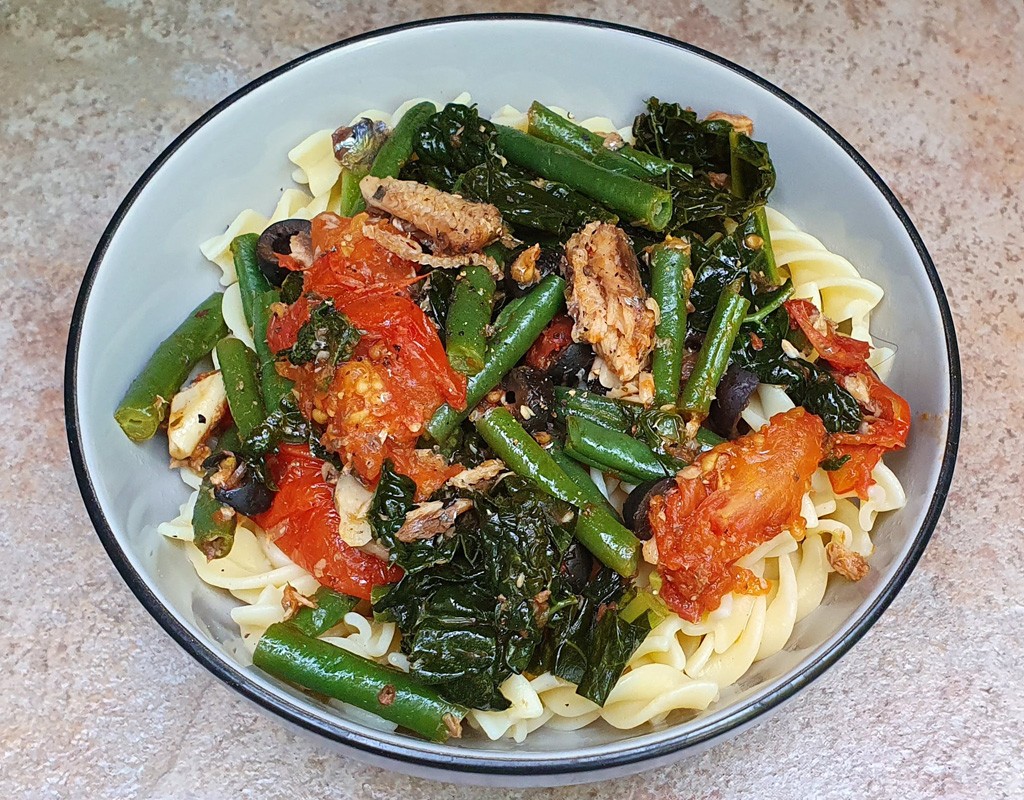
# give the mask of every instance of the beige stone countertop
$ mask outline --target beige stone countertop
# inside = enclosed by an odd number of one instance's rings
[[[0,796],[15,798],[404,798],[631,798],[1024,798],[1024,552],[1020,424],[1024,416],[1024,200],[1024,5],[1018,0],[828,0],[726,0],[702,5],[686,0],[553,0],[503,4],[415,0],[399,3],[299,0],[263,4],[243,0],[0,0],[0,343],[0,463]],[[233,89],[306,51],[365,30],[415,18],[488,10],[550,12],[619,21],[674,36],[718,53],[768,78],[816,110],[859,150],[895,190],[930,248],[954,310],[963,360],[965,412],[959,464],[945,511],[919,566],[889,610],[847,657],[775,717],[706,754],[654,772],[605,784],[555,790],[502,791],[444,786],[366,767],[256,711],[213,678],[167,636],[133,597],[99,546],[77,491],[66,445],[62,403],[64,349],[72,306],[91,251],[116,206],[151,160],[187,125]]]

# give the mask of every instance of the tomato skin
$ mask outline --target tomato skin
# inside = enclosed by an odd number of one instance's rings
[[[784,304],[791,321],[799,327],[820,356],[834,367],[841,370],[857,370],[863,368],[870,353],[870,344],[837,332],[833,323],[829,320],[808,300],[787,300]],[[822,332],[818,326],[825,326],[828,332]]]
[[[871,369],[866,368],[862,371],[841,376],[839,382],[856,396],[866,393],[868,399],[863,430],[855,434],[839,433],[833,435],[833,441],[838,444],[849,445],[874,445],[887,449],[900,449],[906,445],[911,422],[911,411],[907,401],[884,384]]]
[[[886,451],[884,447],[868,445],[846,444],[848,445],[833,445],[832,456],[840,458],[847,456],[850,458],[838,469],[829,472],[828,476],[833,490],[836,494],[843,495],[853,492],[862,500],[868,500],[868,489],[875,482],[871,473]]]
[[[467,378],[452,368],[433,324],[418,305],[405,297],[392,295],[374,298],[372,302],[359,300],[345,304],[344,309],[355,326],[365,333],[367,352],[372,353],[373,345],[379,342],[389,351],[386,358],[386,365],[396,365],[396,370],[402,373],[409,387],[431,386],[448,404],[459,410],[465,407]],[[430,414],[439,406],[439,401]]]
[[[339,537],[340,518],[334,504],[332,487],[322,476],[324,461],[311,455],[306,445],[281,445],[278,453],[269,459],[272,475],[279,488],[270,509],[254,518],[256,522],[272,535],[276,534],[275,543],[290,558],[312,574],[322,584],[343,593],[369,600],[372,587],[396,582],[403,572],[396,567],[390,566],[380,559],[349,546]]]
[[[435,327],[409,295],[409,286],[420,279],[413,264],[397,257],[365,236],[366,214],[347,219],[324,213],[313,219],[312,236],[316,261],[305,274],[303,296],[270,322],[267,341],[276,353],[292,346],[313,305],[329,298],[361,333],[351,361],[317,372],[315,365],[278,364],[281,373],[295,382],[301,412],[327,425],[322,444],[341,455],[359,477],[372,486],[377,482],[384,459],[390,458],[417,482],[418,496],[428,496],[454,473],[444,460],[415,447],[428,420],[443,402],[461,410],[466,402],[466,377],[452,369]]]
[[[868,489],[875,482],[871,474],[885,452],[904,448],[910,432],[911,412],[908,402],[884,384],[871,369],[866,367],[861,371],[837,376],[841,384],[855,395],[862,398],[866,395],[867,402],[861,401],[866,411],[861,431],[855,434],[837,433],[832,435],[833,455],[837,457],[849,456],[849,460],[837,470],[828,473],[833,490],[838,494],[854,493],[862,500],[868,499]]]
[[[571,333],[574,323],[570,316],[563,314],[555,317],[542,332],[535,343],[529,349],[524,359],[526,364],[544,372],[549,370],[563,350],[570,346],[573,342]]]
[[[823,457],[827,435],[821,420],[800,407],[775,415],[761,431],[718,445],[676,476],[676,484],[665,495],[653,498],[649,516],[658,551],[658,570],[663,579],[661,596],[682,618],[695,622],[719,606],[727,592],[760,593],[767,590],[767,585],[735,561],[786,529],[802,529],[801,505],[813,475]]]

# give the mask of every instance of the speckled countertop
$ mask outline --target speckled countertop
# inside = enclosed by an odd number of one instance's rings
[[[1022,320],[1024,141],[1024,11],[1021,2],[726,0],[706,6],[665,0],[480,4],[421,0],[398,4],[301,0],[271,4],[226,0],[155,3],[135,0],[0,0],[0,340],[5,357],[0,364],[0,554],[0,795],[29,798],[483,798],[675,798],[808,797],[984,798],[1024,796],[1024,550],[1019,422],[1024,415],[1024,325]],[[695,760],[615,783],[550,791],[499,792],[426,783],[348,761],[245,705],[178,648],[131,596],[94,537],[76,488],[65,444],[61,388],[68,319],[88,257],[111,213],[142,170],[173,137],[215,101],[261,73],[315,47],[358,32],[409,19],[482,10],[544,11],[621,21],[686,39],[761,73],[817,110],[864,154],[899,195],[928,243],[951,300],[964,358],[965,411],[960,463],[946,510],[920,565],[890,610],[847,658],[772,720]]]

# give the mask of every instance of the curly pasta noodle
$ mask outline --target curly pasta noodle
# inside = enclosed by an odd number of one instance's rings
[[[617,729],[631,729],[708,709],[757,662],[784,650],[797,624],[821,605],[832,573],[827,547],[833,543],[866,558],[872,553],[871,531],[878,514],[901,508],[907,500],[898,478],[884,463],[877,464],[866,502],[833,493],[827,474],[818,469],[800,510],[807,527],[799,539],[786,530],[737,562],[766,580],[770,588],[766,595],[726,595],[720,607],[695,624],[670,613],[659,622],[635,652],[602,708],[578,694],[574,685],[552,674],[510,676],[499,688],[511,705],[504,711],[469,711],[468,722],[492,739],[509,738],[519,742],[541,727],[572,731],[601,720]],[[209,563],[192,542],[191,516],[196,496],[194,490],[176,518],[159,526],[161,535],[181,541],[200,579],[231,594],[243,603],[231,612],[250,651],[268,626],[284,619],[283,594],[288,585],[308,596],[319,586],[313,576],[287,558],[253,522],[241,517],[229,556]],[[794,281],[794,297],[808,299],[846,331],[871,345],[869,363],[884,381],[893,364],[894,348],[874,342],[870,333],[870,315],[884,295],[880,286],[862,277],[848,260],[832,251],[770,207],[766,212],[778,267]],[[222,269],[224,316],[234,335],[253,346],[242,311],[230,249],[231,240],[242,233],[261,233],[270,223],[289,218],[308,218],[339,207],[340,168],[334,158],[330,129],[311,134],[288,153],[299,188],[285,189],[269,218],[249,208],[235,218],[224,233],[201,244],[203,254]],[[407,671],[409,667],[396,626],[350,612],[324,639],[357,655]],[[794,406],[782,387],[761,384],[741,416],[752,429],[759,429],[773,416]],[[618,509],[632,486],[592,469],[593,481]],[[329,701],[348,716],[371,726],[393,731],[394,725],[346,704]],[[629,127],[617,129],[607,117],[592,117],[579,122],[591,131],[618,132],[626,142],[633,140]],[[391,113],[372,108],[357,115],[394,124],[422,97],[407,102]],[[505,105],[491,120],[525,130],[526,113]],[[192,490],[198,488],[197,477],[181,471]],[[465,92],[453,102],[470,103]]]

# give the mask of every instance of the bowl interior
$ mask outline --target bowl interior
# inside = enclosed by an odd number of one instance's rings
[[[853,263],[887,292],[873,319],[873,334],[900,347],[890,383],[912,404],[916,423],[909,448],[889,461],[907,489],[908,505],[877,524],[870,575],[859,583],[835,582],[822,607],[798,625],[786,650],[756,665],[733,692],[696,719],[660,729],[625,733],[597,725],[572,734],[542,730],[520,745],[473,737],[446,751],[460,761],[508,765],[513,772],[572,758],[582,767],[590,760],[676,748],[751,720],[765,706],[815,675],[814,663],[831,661],[851,631],[859,631],[889,598],[909,554],[913,558],[940,480],[950,420],[951,363],[937,290],[900,215],[849,153],[794,104],[745,75],[698,52],[614,28],[549,21],[476,19],[413,27],[355,41],[312,57],[249,88],[177,143],[108,231],[89,274],[77,320],[77,365],[69,392],[73,447],[90,510],[116,562],[158,619],[226,681],[333,736],[369,749],[434,761],[438,748],[411,738],[372,731],[240,664],[245,654],[228,613],[236,602],[203,586],[179,549],[156,533],[156,524],[174,516],[187,491],[167,467],[166,445],[160,438],[140,447],[127,441],[111,416],[127,385],[163,337],[218,283],[218,271],[201,256],[197,243],[220,232],[245,207],[269,214],[281,190],[291,184],[287,151],[315,129],[336,127],[364,108],[392,108],[412,96],[448,100],[466,89],[487,115],[506,102],[524,109],[533,98],[570,108],[578,115],[608,115],[620,125],[628,123],[649,95],[680,102],[704,113],[719,109],[744,113],[755,119],[757,137],[768,142],[780,176],[771,204]]]

